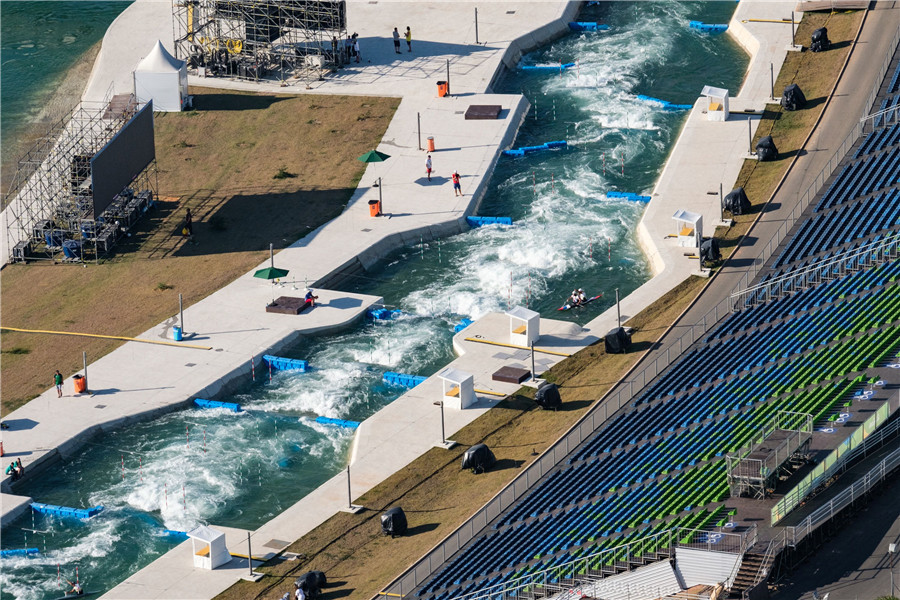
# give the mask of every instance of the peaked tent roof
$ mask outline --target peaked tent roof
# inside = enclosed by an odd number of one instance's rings
[[[185,61],[178,60],[167,51],[159,40],[150,52],[139,64],[134,72],[150,72],[157,73],[178,72],[185,66]]]

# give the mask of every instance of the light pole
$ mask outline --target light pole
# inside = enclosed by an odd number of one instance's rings
[[[456,445],[456,441],[451,441],[446,439],[445,429],[444,408],[444,404],[443,400],[433,401],[433,405],[440,407],[441,421],[441,442],[438,446],[445,449],[450,449]]]

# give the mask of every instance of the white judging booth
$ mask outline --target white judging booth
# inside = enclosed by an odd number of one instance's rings
[[[192,542],[193,563],[196,568],[211,570],[229,562],[232,558],[226,546],[225,533],[202,525],[186,533]],[[198,551],[198,541],[201,546]]]
[[[674,214],[673,218],[676,222],[678,230],[678,240],[679,246],[699,249],[702,239],[702,215],[681,209]]]
[[[528,346],[532,343],[537,343],[540,336],[539,328],[540,326],[540,317],[539,313],[521,306],[516,306],[506,313],[510,318],[510,343],[517,345]]]
[[[723,122],[728,120],[729,116],[729,90],[710,86],[704,86],[700,95],[707,97],[708,101],[707,112],[707,117],[708,121],[712,121]]]
[[[448,367],[438,373],[438,377],[442,380],[442,400],[447,407],[459,409],[465,409],[476,402],[476,398],[474,388],[474,376],[470,374],[451,367]]]

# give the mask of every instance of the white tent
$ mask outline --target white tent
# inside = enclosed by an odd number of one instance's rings
[[[150,52],[140,63],[134,72],[134,89],[136,100],[140,103],[146,103],[152,99],[155,111],[176,112],[183,110],[189,100],[186,62],[178,60],[165,49],[159,40]]]

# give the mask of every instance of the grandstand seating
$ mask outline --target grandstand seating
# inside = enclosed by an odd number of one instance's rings
[[[858,243],[859,239],[900,226],[900,189],[893,189],[861,201],[845,204],[826,212],[816,214],[802,225],[796,234],[792,244],[786,248],[773,264],[774,269],[829,249],[847,244]],[[892,151],[895,155],[892,160],[893,172],[890,176],[896,180],[900,167],[900,147]]]
[[[609,573],[643,552],[656,553],[663,543],[653,536],[673,527],[708,529],[724,526],[730,516],[722,504],[728,493],[725,455],[748,445],[782,410],[811,414],[813,423],[825,421],[849,402],[866,402],[854,395],[868,378],[861,373],[896,355],[900,342],[900,259],[869,268],[864,245],[900,231],[900,124],[875,130],[862,143],[785,245],[772,268],[788,270],[812,262],[821,263],[852,248],[862,248],[858,256],[817,275],[817,285],[792,283],[788,293],[767,288],[765,298],[753,298],[723,320],[625,407],[604,423],[418,589],[415,595],[433,600],[447,600],[560,566],[577,558],[592,557],[578,569]],[[889,94],[900,91],[900,65],[888,83]],[[900,95],[887,101],[900,104]]]
[[[900,143],[900,123],[893,126],[877,129],[871,133],[859,147],[853,158],[857,158],[889,148]]]

